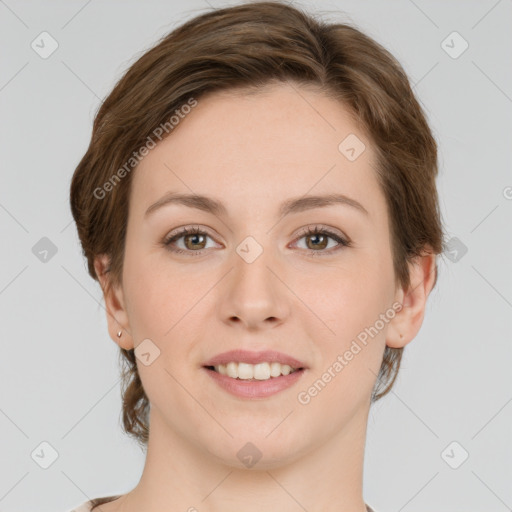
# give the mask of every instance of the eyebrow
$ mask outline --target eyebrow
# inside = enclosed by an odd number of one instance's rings
[[[280,216],[306,211],[310,209],[326,207],[337,204],[351,207],[368,216],[369,214],[365,207],[357,201],[343,194],[329,194],[325,195],[316,195],[304,196],[297,198],[288,199],[281,204],[279,211]],[[149,206],[145,213],[145,217],[164,206],[171,204],[178,204],[192,208],[198,209],[219,216],[227,216],[227,209],[221,202],[213,198],[203,195],[169,192],[153,204]]]

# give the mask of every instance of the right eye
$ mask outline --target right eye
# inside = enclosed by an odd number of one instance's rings
[[[204,246],[207,238],[211,238],[208,233],[202,230],[198,227],[190,228],[185,228],[181,229],[177,232],[173,233],[164,239],[163,243],[170,251],[182,254],[187,253],[197,255],[201,255],[206,248]],[[174,243],[183,238],[184,248],[181,248],[173,246]]]

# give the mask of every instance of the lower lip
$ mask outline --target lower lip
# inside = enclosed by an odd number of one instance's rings
[[[276,394],[290,387],[298,381],[304,373],[304,369],[298,370],[285,376],[273,377],[267,380],[247,380],[235,379],[204,367],[203,368],[218,385],[231,394],[238,397],[247,398],[265,398]]]

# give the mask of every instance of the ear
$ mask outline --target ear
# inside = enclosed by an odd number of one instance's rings
[[[386,340],[387,346],[394,348],[402,348],[414,339],[419,331],[423,321],[427,299],[436,281],[436,254],[428,252],[423,255],[415,258],[409,265],[410,277],[411,284],[407,290],[399,287],[394,299],[402,305],[401,309],[397,312],[394,318],[389,322]]]
[[[122,286],[115,286],[111,281],[109,271],[110,259],[107,255],[103,254],[95,257],[94,264],[95,271],[103,291],[103,295],[105,304],[109,334],[113,341],[121,347],[127,350],[134,348],[133,340],[131,333]],[[117,337],[119,332],[121,332],[121,336]]]

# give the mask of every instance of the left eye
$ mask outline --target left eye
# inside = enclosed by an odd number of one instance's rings
[[[329,238],[338,243],[334,250],[338,250],[342,247],[346,247],[351,246],[349,242],[335,233],[327,229],[316,226],[314,229],[308,228],[305,230],[297,240],[306,239],[306,250],[313,256],[329,254],[334,251],[323,250],[327,248]],[[312,246],[315,249],[311,249]]]

